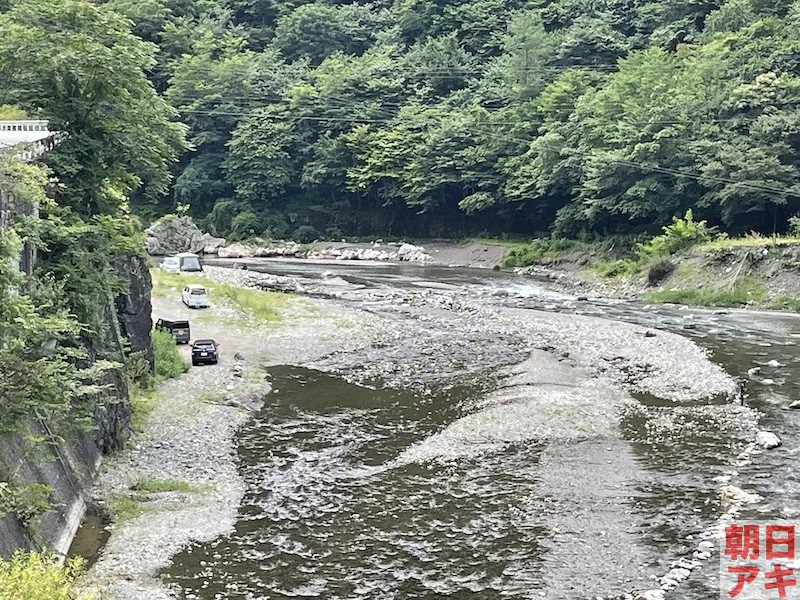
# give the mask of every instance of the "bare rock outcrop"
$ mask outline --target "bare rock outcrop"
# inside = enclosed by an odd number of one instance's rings
[[[150,255],[169,255],[182,252],[205,253],[215,253],[226,244],[224,239],[214,237],[207,233],[202,232],[189,216],[182,216],[168,215],[158,220],[146,230],[147,240],[147,250]]]

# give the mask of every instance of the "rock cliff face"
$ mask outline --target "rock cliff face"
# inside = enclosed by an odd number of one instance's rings
[[[115,267],[118,275],[129,282],[128,293],[117,297],[115,301],[116,309],[116,315],[122,335],[129,341],[131,352],[144,351],[148,361],[153,366],[151,339],[152,324],[150,294],[152,282],[148,266],[140,257],[126,256],[118,256],[115,262]]]

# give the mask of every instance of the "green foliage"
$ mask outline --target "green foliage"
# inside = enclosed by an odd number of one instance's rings
[[[155,330],[151,332],[152,337],[153,353],[156,377],[161,380],[177,377],[188,370],[188,366],[181,356],[177,349],[175,341],[171,334],[167,332]]]
[[[26,526],[36,517],[49,510],[52,506],[49,495],[54,491],[49,486],[37,483],[32,483],[13,485],[9,483],[0,481],[0,516],[9,513],[13,513],[20,523]]]
[[[69,559],[62,565],[55,556],[33,552],[29,553],[18,552],[9,560],[0,559],[0,600],[91,600],[86,594],[75,595],[74,585],[84,568],[80,558]]]
[[[25,112],[21,109],[17,107],[9,105],[0,105],[0,120],[11,120],[26,119],[28,118]]]
[[[800,238],[800,215],[794,215],[788,219],[788,231],[789,235],[796,238]]]
[[[105,5],[97,5],[87,0],[20,0],[13,3],[8,11],[0,14],[0,70],[4,83],[0,96],[0,102],[14,104],[33,114],[42,114],[50,119],[51,125],[69,134],[47,160],[60,182],[59,197],[83,214],[114,213],[117,206],[124,203],[124,194],[140,187],[145,196],[152,199],[167,190],[169,182],[168,166],[184,148],[183,127],[173,121],[175,113],[156,93],[143,73],[153,66],[155,47],[130,33],[130,23]]]
[[[669,256],[680,250],[684,249],[713,240],[718,235],[715,229],[708,227],[706,220],[694,221],[692,210],[688,208],[683,218],[673,217],[672,224],[662,227],[664,234],[653,237],[650,241],[637,246],[637,251],[644,256]]]
[[[544,258],[553,258],[561,252],[568,250],[575,245],[576,241],[560,238],[539,238],[523,245],[516,245],[509,248],[504,257],[501,263],[501,267],[506,268],[518,266],[527,266],[533,264]]]
[[[147,389],[137,386],[131,388],[130,399],[132,412],[131,417],[131,430],[135,432],[140,433],[144,431],[148,419],[155,407],[159,399],[159,395],[151,389]]]
[[[603,260],[594,262],[591,268],[592,272],[603,278],[614,278],[633,274],[637,272],[640,264],[636,261],[628,259],[616,259],[614,260]]]
[[[279,322],[282,318],[280,311],[286,301],[286,296],[275,292],[268,292],[247,288],[217,284],[214,289],[216,293],[225,298],[236,307],[257,320],[274,323]]]
[[[291,237],[295,241],[302,244],[312,243],[320,237],[318,231],[314,227],[307,225],[302,225],[293,232]]]
[[[247,210],[238,214],[231,219],[230,236],[231,240],[242,240],[255,237],[263,232],[264,228],[263,220],[251,210]]]
[[[0,99],[38,115],[42,110],[71,135],[51,160],[56,175],[68,184],[69,205],[84,215],[99,207],[109,214],[135,188],[134,210],[151,218],[183,203],[216,234],[239,240],[260,233],[283,238],[302,225],[346,235],[467,235],[482,231],[530,236],[548,230],[558,237],[653,232],[690,208],[731,231],[772,231],[800,209],[800,132],[797,102],[800,86],[795,57],[800,50],[800,11],[787,0],[607,1],[556,0],[544,3],[510,0],[329,2],[292,0],[204,0],[200,2],[109,0],[104,3],[19,0],[3,17],[11,33],[0,47],[0,70],[6,63],[11,83]],[[177,164],[169,202],[153,200],[167,185],[166,167],[184,146],[176,113],[187,127],[193,150]],[[84,49],[74,35],[51,23],[74,22],[87,38]],[[144,81],[143,71],[175,110],[174,114]],[[69,95],[52,82],[76,81]],[[45,60],[34,62],[34,46],[43,48]],[[103,65],[95,78],[91,65]]]

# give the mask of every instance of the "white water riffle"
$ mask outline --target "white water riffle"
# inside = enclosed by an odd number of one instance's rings
[[[441,431],[411,446],[396,459],[395,466],[416,462],[448,462],[501,450],[511,444],[569,441],[601,437],[617,436],[618,409],[631,399],[627,394],[613,389],[605,379],[588,377],[585,371],[554,359],[546,353],[536,352],[531,358],[511,370],[502,387],[488,396],[474,412],[456,420]]]

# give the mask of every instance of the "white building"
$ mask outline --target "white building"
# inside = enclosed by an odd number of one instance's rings
[[[55,147],[63,137],[62,132],[49,131],[48,120],[0,120],[0,152],[10,152],[14,159],[25,161],[33,160]],[[16,199],[6,191],[0,189],[0,229],[8,227],[17,215],[38,215],[38,207],[23,200]],[[36,259],[36,249],[30,244],[26,243],[20,261],[20,269],[28,274],[32,273],[34,263]]]

